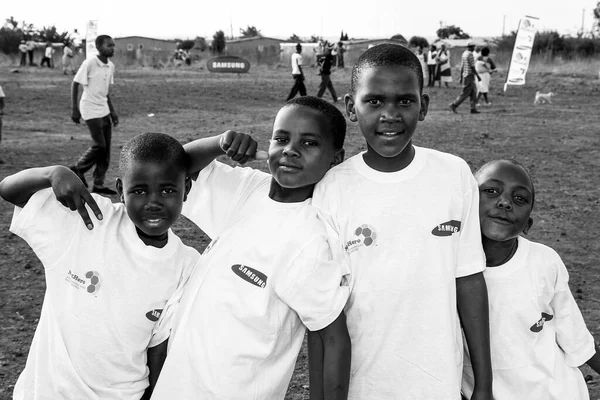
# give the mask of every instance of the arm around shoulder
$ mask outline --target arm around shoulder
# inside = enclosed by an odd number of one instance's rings
[[[147,353],[147,365],[149,369],[149,385],[144,394],[141,400],[149,400],[160,375],[163,366],[167,355],[168,340],[166,340],[159,345],[152,347],[148,348]]]

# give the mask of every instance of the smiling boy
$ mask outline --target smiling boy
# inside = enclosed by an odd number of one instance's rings
[[[493,396],[495,400],[543,399],[548,400],[589,400],[587,386],[578,367],[586,362],[595,372],[600,372],[600,355],[569,288],[569,274],[559,255],[551,248],[524,238],[533,225],[531,214],[536,199],[532,179],[522,165],[512,160],[495,160],[484,165],[475,173],[480,193],[479,210],[483,245],[487,267],[484,273],[489,293],[490,314],[491,354],[494,378],[493,383]],[[469,396],[473,391],[473,368],[466,351],[462,389]]]
[[[489,358],[489,330],[487,318],[487,296],[482,272],[485,266],[479,231],[477,187],[468,165],[456,156],[416,146],[412,142],[418,123],[424,120],[428,110],[429,96],[423,92],[423,76],[420,61],[409,49],[397,45],[383,44],[367,50],[358,60],[352,71],[351,93],[345,96],[346,111],[351,122],[357,122],[366,142],[367,150],[332,168],[315,189],[313,204],[328,215],[350,260],[353,288],[345,310],[352,344],[352,363],[349,399],[417,399],[422,400],[459,399],[462,370],[462,346],[461,323],[474,359],[477,386],[473,399],[491,399],[491,370]]]
[[[323,385],[317,390],[330,399],[345,399],[347,395],[350,359],[350,346],[343,309],[349,294],[346,265],[331,253],[337,249],[316,210],[310,204],[314,186],[330,167],[342,161],[346,124],[343,116],[335,106],[315,97],[305,96],[288,101],[279,111],[275,119],[268,154],[268,173],[248,168],[232,168],[213,159],[224,154],[241,164],[256,156],[257,143],[249,136],[235,131],[189,143],[185,147],[192,160],[190,174],[200,171],[183,211],[184,215],[197,224],[212,240],[179,299],[174,300],[163,318],[164,327],[157,335],[168,339],[169,350],[152,399],[212,399],[245,400],[284,399],[306,329],[317,332],[325,346],[325,360],[321,368]]]
[[[156,356],[163,349],[151,338],[156,322],[169,298],[187,277],[200,256],[196,250],[183,244],[170,228],[180,214],[190,186],[186,176],[186,155],[180,143],[169,135],[149,133],[137,136],[124,145],[121,153],[120,172],[117,188],[124,203],[113,204],[109,199],[88,193],[75,173],[62,166],[28,169],[7,177],[0,184],[0,196],[16,206],[10,230],[28,242],[44,266],[46,279],[46,291],[41,313],[24,369],[15,385],[13,399],[18,400],[57,399],[138,400],[150,394],[150,381],[158,372],[147,367],[147,359]],[[93,225],[86,208],[86,203],[99,220]]]

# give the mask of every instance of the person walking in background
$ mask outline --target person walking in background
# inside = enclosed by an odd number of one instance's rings
[[[485,105],[492,105],[488,98],[489,88],[492,74],[497,71],[495,65],[493,61],[489,56],[490,50],[488,47],[484,47],[481,51],[481,54],[477,60],[476,59],[475,67],[482,80],[477,83],[478,91],[477,103],[483,97],[485,101]]]
[[[321,58],[320,63],[320,69],[321,83],[320,83],[317,95],[318,99],[322,97],[327,88],[331,94],[334,104],[339,100],[336,93],[331,80],[331,68],[334,61],[332,54],[332,51],[328,48],[326,48],[324,53]]]
[[[35,43],[31,37],[26,43],[29,61],[29,66],[33,66],[35,65],[33,61],[34,56],[35,44]]]
[[[436,60],[439,85],[440,88],[443,81],[446,88],[450,88],[448,84],[453,81],[450,60],[450,53],[445,44],[442,44],[439,52],[438,52]]]
[[[427,54],[427,68],[429,76],[428,83],[427,87],[433,87],[435,83],[436,77],[436,70],[437,62],[436,64],[437,54],[437,48],[435,45],[431,45],[429,50]]]
[[[73,52],[71,48],[70,49],[70,44],[69,42],[65,42],[63,49],[63,53],[61,61],[62,61],[62,71],[64,75],[67,75],[67,71],[69,71],[69,73],[74,74],[75,70],[73,64]]]
[[[72,120],[79,125],[81,117],[85,121],[89,129],[93,143],[75,164],[69,168],[76,173],[87,188],[87,183],[84,176],[85,172],[95,166],[93,174],[93,193],[113,195],[115,191],[104,186],[105,176],[109,166],[110,158],[110,148],[112,133],[112,127],[117,125],[119,121],[109,96],[109,86],[114,83],[114,64],[108,59],[114,55],[114,41],[109,35],[99,35],[96,39],[95,43],[99,55],[85,60],[82,64],[74,78],[72,86]],[[78,107],[78,94],[80,85],[83,85],[83,93]]]
[[[21,56],[20,61],[20,66],[22,67],[27,65],[27,51],[28,53],[27,46],[25,40],[21,40],[19,47],[19,51]]]
[[[337,67],[340,68],[344,68],[344,59],[343,55],[346,51],[344,47],[342,46],[344,46],[343,42],[339,41],[337,45],[338,46],[337,55]]]
[[[296,52],[291,56],[292,75],[294,80],[294,84],[286,100],[287,101],[295,97],[298,92],[300,93],[300,96],[306,96],[307,92],[304,83],[305,78],[302,69],[303,60],[301,55],[302,51],[302,46],[299,42],[296,46]]]
[[[424,82],[428,82],[428,68],[427,66],[428,62],[427,55],[423,53],[423,47],[421,46],[417,46],[416,51],[416,55],[421,65],[423,73],[423,78]]]
[[[47,42],[45,49],[44,57],[43,57],[41,62],[40,67],[43,67],[45,63],[49,68],[53,68],[52,58],[54,51],[50,42]]]
[[[475,68],[475,61],[473,55],[475,44],[470,41],[467,44],[467,48],[463,53],[461,59],[461,76],[460,80],[463,88],[461,93],[454,102],[450,103],[449,107],[452,112],[457,113],[456,110],[461,103],[468,98],[470,98],[471,114],[476,114],[481,113],[476,109],[477,95],[477,86],[475,80],[476,77],[479,82],[481,79]]]

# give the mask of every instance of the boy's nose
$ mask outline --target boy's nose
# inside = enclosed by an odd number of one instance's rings
[[[288,157],[298,157],[299,155],[299,153],[292,144],[290,144],[286,146],[283,151],[283,154]]]
[[[512,208],[512,204],[510,200],[504,197],[501,197],[498,202],[498,206],[499,208],[503,208],[509,210],[513,209]]]
[[[381,122],[394,123],[401,122],[402,118],[399,109],[396,107],[387,107],[383,112],[380,118]]]

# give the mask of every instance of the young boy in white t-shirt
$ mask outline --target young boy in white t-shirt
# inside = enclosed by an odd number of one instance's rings
[[[527,400],[531,399],[550,400],[589,400],[588,390],[581,372],[577,367],[585,363],[600,373],[600,357],[594,339],[588,330],[568,286],[569,274],[559,255],[552,249],[542,244],[532,242],[521,236],[529,231],[533,222],[531,215],[535,198],[534,186],[528,173],[520,164],[509,160],[496,160],[486,164],[475,173],[480,193],[479,212],[483,245],[487,267],[484,273],[488,288],[490,309],[491,352],[493,372],[493,395],[495,400]],[[473,392],[473,370],[466,352],[462,389],[467,396]]]
[[[120,163],[120,175],[116,186],[123,203],[113,204],[107,198],[90,194],[76,175],[66,167],[58,166],[28,169],[7,177],[0,184],[0,196],[16,206],[10,230],[27,241],[45,267],[46,291],[40,319],[31,345],[25,368],[16,383],[13,396],[14,400],[57,399],[131,399],[150,398],[149,379],[156,381],[157,370],[149,370],[148,358],[159,356],[167,347],[155,346],[152,335],[156,323],[167,301],[187,277],[200,256],[196,250],[183,244],[169,229],[178,218],[190,187],[190,181],[186,177],[187,157],[180,143],[168,135],[152,133],[136,136],[122,148]],[[85,205],[89,206],[99,220],[93,225]],[[81,223],[81,217],[67,208],[79,211],[85,222]]]
[[[412,139],[418,123],[424,120],[428,110],[429,96],[423,93],[423,76],[419,59],[408,49],[399,45],[383,44],[367,50],[358,60],[352,71],[351,93],[345,96],[346,112],[352,122],[357,121],[368,149],[331,169],[315,189],[313,204],[328,215],[350,260],[352,293],[345,308],[352,345],[352,362],[349,399],[408,399],[431,400],[460,399],[463,348],[462,344],[461,323],[474,358],[477,388],[473,399],[491,399],[491,375],[486,287],[482,272],[485,267],[479,230],[477,185],[466,162],[456,156],[412,145]],[[323,350],[311,346],[308,353],[317,358]]]
[[[268,156],[270,174],[249,168],[232,168],[213,159],[224,153],[233,160],[243,163],[256,155],[257,143],[247,135],[231,131],[215,137],[197,140],[184,146],[192,160],[191,173],[200,171],[182,213],[198,225],[212,240],[202,257],[199,265],[184,288],[182,296],[165,309],[163,335],[168,338],[169,350],[152,398],[156,400],[187,399],[270,400],[284,399],[307,327],[325,343],[325,362],[317,367],[323,374],[321,387],[310,388],[330,399],[345,399],[347,395],[350,359],[350,345],[343,309],[349,294],[346,266],[331,253],[340,247],[330,243],[330,237],[310,199],[315,184],[331,166],[342,161],[346,125],[344,117],[336,107],[321,99],[305,96],[288,101],[276,115]],[[172,323],[168,322],[169,312],[173,312]]]

